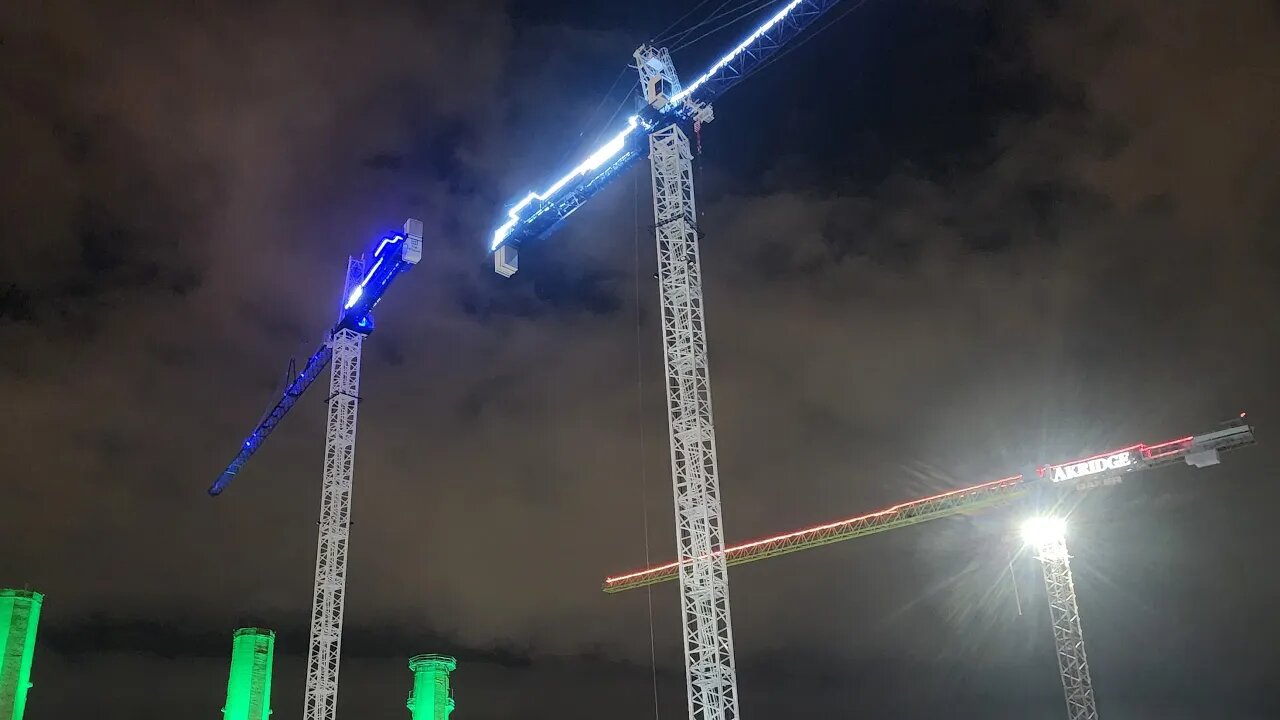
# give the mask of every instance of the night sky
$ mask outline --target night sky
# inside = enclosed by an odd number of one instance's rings
[[[299,716],[323,449],[325,380],[305,398],[222,498],[204,492],[280,389],[290,356],[304,361],[333,320],[346,257],[412,215],[425,221],[425,259],[378,306],[379,330],[366,342],[339,715],[366,720],[406,719],[410,654],[456,654],[457,720],[684,717],[686,705],[675,586],[643,592],[601,594],[602,577],[674,555],[648,164],[619,179],[547,242],[523,248],[519,275],[495,276],[483,249],[504,203],[573,163],[626,112],[631,51],[683,14],[692,2],[118,2],[17,0],[0,6],[0,584],[47,593],[27,718],[220,718],[233,627],[254,623],[278,629],[274,716]],[[1280,406],[1280,10],[1269,0],[1013,2],[961,0],[845,0],[827,29],[719,100],[697,161],[707,315],[727,537],[746,540],[1138,441],[1210,431],[1245,409],[1259,426],[1259,443],[1204,471],[1175,466],[1072,499],[1069,537],[1099,709],[1108,720],[1250,720],[1280,716],[1276,695],[1280,445],[1272,442]],[[892,532],[729,571],[744,718],[1059,719],[1064,713],[1039,567],[1017,548],[1015,507]],[[738,37],[738,25],[674,53],[687,78]]]

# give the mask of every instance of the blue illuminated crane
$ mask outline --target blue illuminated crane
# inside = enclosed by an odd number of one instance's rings
[[[364,260],[353,260],[338,321],[327,335],[331,338],[344,329],[360,335],[368,335],[375,328],[372,311],[397,276],[417,263],[421,257],[421,222],[413,219],[406,222],[404,234],[396,234],[383,238],[373,247],[372,256],[373,265],[367,273],[363,271]],[[308,360],[301,372],[290,382],[279,399],[241,445],[241,449],[207,491],[212,496],[220,495],[252,456],[329,363],[333,354],[333,345],[327,339]]]
[[[685,132],[713,119],[712,100],[776,57],[781,49],[806,31],[840,0],[786,0],[776,11],[693,81],[683,88],[667,49],[643,45],[633,53],[646,105],[603,145],[541,191],[531,191],[509,208],[495,229],[489,243],[496,272],[509,277],[518,271],[518,246],[549,236],[569,215],[647,154],[650,158],[662,319],[675,519],[689,720],[736,720],[739,716],[736,674],[710,386],[690,144]]]
[[[242,445],[239,452],[210,488],[209,495],[220,494],[327,366],[332,362],[324,467],[303,720],[331,720],[335,718],[344,603],[362,340],[375,329],[372,312],[396,277],[421,261],[423,223],[410,218],[404,225],[404,231],[380,239],[367,257],[349,259],[346,283],[338,319],[325,340]]]

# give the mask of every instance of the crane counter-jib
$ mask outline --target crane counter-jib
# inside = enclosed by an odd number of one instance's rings
[[[734,566],[831,544],[989,507],[1013,500],[1035,486],[1081,489],[1117,483],[1127,474],[1181,462],[1196,467],[1218,464],[1218,453],[1254,443],[1253,429],[1242,417],[1215,431],[1153,444],[1141,443],[1062,463],[1039,467],[1034,476],[1017,475],[897,505],[875,512],[745,543],[728,546],[723,551],[727,565]],[[675,580],[679,574],[679,563],[671,562],[605,579],[603,590],[608,593],[615,593]]]

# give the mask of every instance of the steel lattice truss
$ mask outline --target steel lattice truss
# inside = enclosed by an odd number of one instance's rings
[[[1080,618],[1065,539],[1059,538],[1038,545],[1039,558],[1042,562],[1057,655],[1068,713],[1068,720],[1097,720],[1098,716],[1085,649]]]
[[[787,554],[995,505],[1018,497],[1033,487],[1058,488],[1065,491],[1080,490],[1117,483],[1130,474],[1180,464],[1204,467],[1218,463],[1219,453],[1255,444],[1252,428],[1243,417],[1226,422],[1224,429],[1153,444],[1140,443],[1097,455],[1056,465],[1045,465],[1029,476],[1018,475],[896,505],[880,511],[727,547],[724,551],[727,565],[732,566]],[[615,593],[669,581],[678,577],[678,561],[606,578],[603,586],[604,592]],[[1117,461],[1116,467],[1094,466],[1100,460]],[[1074,477],[1061,483],[1053,479],[1060,474]]]
[[[304,707],[304,720],[335,720],[345,591],[361,354],[363,335],[344,329],[335,333],[330,341],[333,351],[324,470]]]
[[[788,534],[731,546],[722,553],[728,567],[817,547],[954,515],[1008,501],[1018,497],[1027,490],[1022,476],[1015,476],[898,505],[879,511]],[[679,563],[673,563],[606,579],[604,586],[606,592],[615,593],[668,581],[677,577]]]
[[[707,354],[689,139],[675,124],[649,136],[667,384],[668,409],[678,556],[682,561],[679,570],[690,720],[736,720],[739,716],[728,589]]]

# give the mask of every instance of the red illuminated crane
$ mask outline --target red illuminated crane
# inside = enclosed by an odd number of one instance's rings
[[[1076,460],[1038,468],[1034,476],[1016,475],[900,504],[872,513],[727,547],[721,554],[727,567],[842,541],[1008,502],[1035,489],[1082,489],[1119,483],[1129,473],[1158,468],[1181,461],[1196,468],[1217,464],[1220,452],[1255,443],[1253,431],[1243,414],[1220,430],[1149,445],[1141,443]],[[1023,537],[1042,563],[1057,656],[1069,720],[1098,720],[1066,543],[1065,522],[1059,517],[1034,517],[1023,524]],[[603,589],[611,593],[657,584],[677,577],[681,567],[677,561],[607,578]]]
[[[1081,489],[1119,483],[1128,474],[1157,468],[1180,462],[1197,467],[1218,464],[1218,453],[1255,443],[1253,430],[1242,415],[1220,430],[1149,445],[1141,443],[1085,458],[1038,468],[1034,477],[1015,475],[896,505],[879,511],[751,541],[727,546],[723,552],[727,566],[734,566],[822,546],[1009,502],[1037,487]],[[670,562],[608,577],[602,586],[606,593],[615,593],[670,581],[678,577],[679,563]]]

